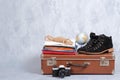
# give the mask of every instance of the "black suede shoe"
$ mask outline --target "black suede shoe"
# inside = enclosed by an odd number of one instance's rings
[[[83,47],[80,48],[76,51],[79,53],[92,54],[101,54],[107,52],[112,52],[113,50],[112,37],[108,37],[103,34],[98,36],[99,35],[95,35],[95,33],[91,33],[90,35],[90,39],[88,43]],[[93,36],[93,34],[94,34],[94,35]]]

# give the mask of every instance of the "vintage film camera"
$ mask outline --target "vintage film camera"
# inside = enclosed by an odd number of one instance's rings
[[[70,76],[71,72],[70,74],[71,68],[69,66],[65,67],[64,65],[59,65],[59,66],[58,68],[55,64],[55,66],[53,66],[52,71],[53,71],[52,75],[53,77],[57,77],[64,78],[66,76]]]

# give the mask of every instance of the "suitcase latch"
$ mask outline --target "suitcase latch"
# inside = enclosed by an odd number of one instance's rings
[[[52,57],[48,59],[47,60],[47,66],[51,66],[56,65],[56,57]]]
[[[100,66],[109,66],[109,60],[104,57],[101,57],[100,60]]]

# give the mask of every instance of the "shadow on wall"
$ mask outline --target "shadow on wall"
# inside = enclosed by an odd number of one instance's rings
[[[41,65],[40,54],[39,56],[37,55],[38,56],[33,56],[33,57],[28,59],[24,64],[23,69],[28,72],[32,73],[41,74]]]

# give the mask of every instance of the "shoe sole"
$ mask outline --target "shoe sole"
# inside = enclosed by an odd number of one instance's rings
[[[114,51],[114,49],[112,48],[108,49],[107,49],[103,51],[99,52],[92,52],[80,51],[79,50],[80,55],[81,53],[94,55],[95,54],[99,54],[110,53]]]

